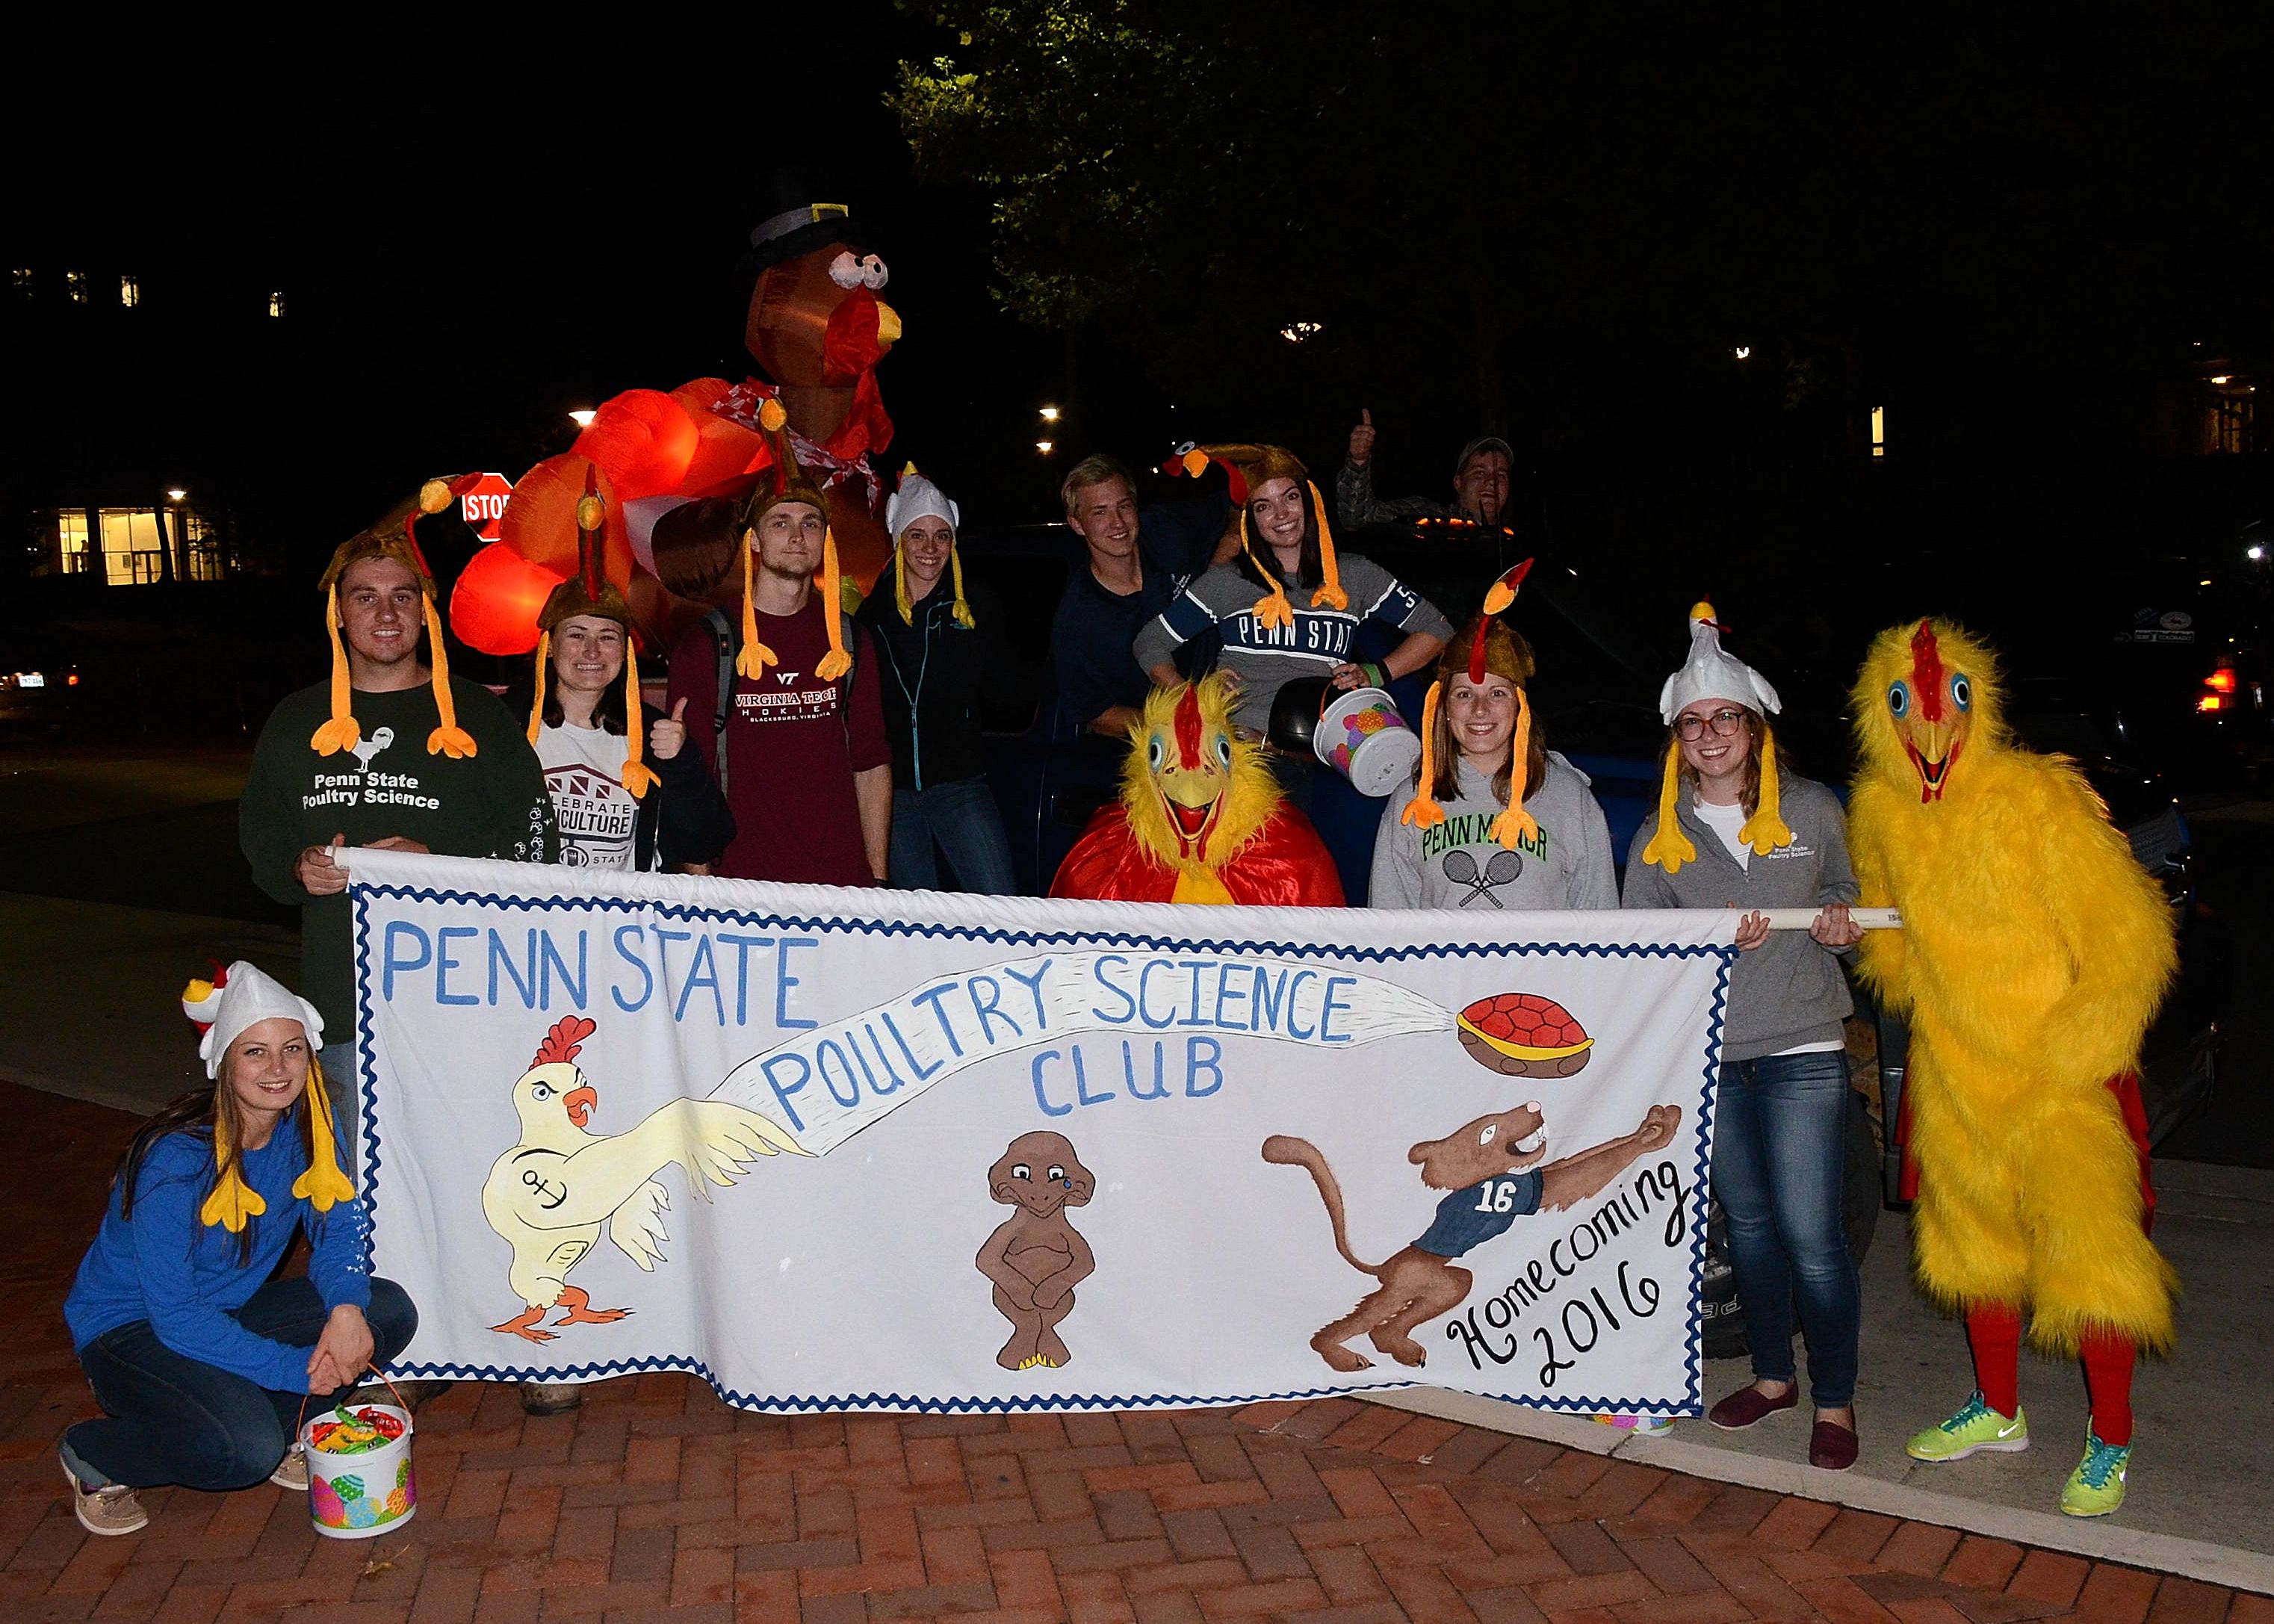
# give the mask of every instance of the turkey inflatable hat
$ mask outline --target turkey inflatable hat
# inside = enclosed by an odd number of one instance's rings
[[[1527,642],[1500,621],[1499,615],[1511,606],[1533,560],[1526,559],[1508,571],[1488,590],[1481,612],[1440,656],[1439,673],[1426,697],[1422,730],[1422,756],[1416,794],[1401,815],[1401,823],[1423,830],[1444,823],[1446,815],[1437,799],[1439,718],[1448,680],[1465,673],[1471,685],[1481,684],[1487,675],[1498,675],[1512,684],[1518,712],[1512,739],[1509,802],[1487,831],[1505,848],[1514,850],[1521,839],[1537,839],[1538,822],[1523,805],[1531,791],[1532,718],[1526,689],[1537,665]]]
[[[431,659],[431,683],[440,725],[428,735],[427,753],[462,759],[477,755],[477,741],[456,723],[443,632],[436,607],[434,581],[414,535],[417,517],[443,514],[481,478],[479,473],[426,481],[414,500],[401,505],[375,524],[337,547],[319,583],[326,597],[328,630],[333,641],[329,716],[311,738],[311,748],[323,756],[354,748],[362,736],[352,712],[352,691],[337,586],[344,573],[355,564],[374,558],[386,558],[407,567],[419,585]]]
[[[893,564],[895,605],[905,624],[913,626],[914,606],[907,588],[904,551],[899,544],[906,528],[923,518],[943,519],[953,531],[960,530],[960,509],[933,482],[918,473],[913,462],[905,464],[898,488],[887,501],[886,527],[894,543]],[[971,629],[975,623],[965,595],[960,550],[952,538],[949,557],[953,598],[953,617],[957,625]]]
[[[1721,646],[1721,628],[1710,602],[1699,601],[1690,611],[1690,650],[1683,666],[1667,680],[1660,695],[1661,719],[1670,727],[1686,707],[1706,699],[1725,700],[1765,716],[1781,712],[1781,702],[1773,687],[1753,668],[1727,653]],[[1740,839],[1758,856],[1790,845],[1795,836],[1781,817],[1778,763],[1773,733],[1765,724],[1758,753],[1758,788],[1756,808],[1739,831]],[[1644,861],[1672,875],[1697,856],[1696,848],[1680,826],[1677,815],[1683,761],[1679,747],[1668,748],[1659,802],[1657,831],[1643,853]]]
[[[209,981],[191,981],[182,996],[182,1011],[202,1032],[199,1050],[209,1079],[217,1080],[227,1049],[248,1028],[267,1019],[282,1019],[298,1022],[305,1033],[310,1058],[303,1097],[310,1114],[312,1165],[292,1186],[292,1193],[321,1212],[353,1194],[353,1187],[339,1167],[328,1093],[314,1053],[321,1045],[323,1020],[315,1008],[249,962],[239,959]],[[200,1209],[201,1223],[239,1233],[249,1219],[266,1211],[265,1199],[242,1181],[238,1157],[229,1142],[226,1116],[216,1111],[214,1132],[217,1183]]]
[[[844,645],[841,613],[842,581],[834,533],[828,530],[830,509],[826,496],[798,461],[786,430],[788,418],[778,398],[769,397],[757,417],[775,456],[770,476],[753,492],[743,520],[742,569],[743,573],[742,648],[736,658],[737,672],[749,680],[759,680],[766,665],[779,663],[773,651],[759,642],[752,589],[758,528],[768,513],[785,503],[802,503],[817,509],[825,525],[823,560],[819,586],[830,650],[815,669],[820,680],[832,681],[850,669],[852,660]]]
[[[1291,625],[1292,611],[1284,582],[1258,557],[1251,540],[1247,506],[1252,493],[1274,479],[1286,478],[1302,485],[1307,492],[1319,539],[1321,584],[1310,595],[1312,606],[1346,610],[1349,599],[1340,583],[1337,556],[1326,505],[1301,461],[1284,447],[1260,444],[1220,444],[1193,447],[1163,471],[1181,471],[1197,477],[1211,462],[1225,470],[1230,497],[1239,511],[1239,538],[1242,550],[1270,585],[1269,592],[1254,605],[1254,618],[1268,629]]]
[[[586,491],[576,508],[579,550],[579,574],[553,590],[538,617],[539,634],[535,653],[534,696],[526,734],[532,747],[538,742],[543,726],[546,685],[549,674],[551,632],[562,622],[583,615],[615,621],[623,629],[626,741],[626,757],[620,778],[625,789],[636,801],[659,779],[644,763],[644,721],[635,634],[630,608],[622,592],[606,578],[602,565],[602,539],[606,519],[605,505],[597,489],[597,470],[590,470]]]

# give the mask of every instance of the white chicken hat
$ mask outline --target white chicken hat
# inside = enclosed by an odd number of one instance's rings
[[[887,499],[886,530],[893,540],[894,602],[905,625],[913,625],[914,606],[907,587],[904,548],[899,544],[907,527],[925,517],[945,519],[952,531],[960,531],[960,508],[932,481],[919,473],[912,461],[904,466],[896,491]],[[953,590],[953,619],[957,625],[968,629],[975,624],[965,594],[960,551],[952,538],[949,553]]]
[[[237,960],[210,981],[192,980],[180,1000],[184,1014],[202,1030],[199,1051],[209,1079],[216,1079],[230,1046],[252,1026],[275,1018],[297,1021],[305,1032],[310,1057],[303,1098],[309,1110],[312,1154],[310,1167],[292,1185],[292,1193],[322,1212],[355,1193],[339,1165],[328,1094],[315,1052],[321,1045],[323,1019],[317,1009],[248,961]],[[241,1231],[249,1218],[266,1211],[266,1200],[242,1180],[240,1156],[233,1152],[223,1116],[216,1111],[214,1135],[217,1182],[200,1209],[200,1221],[208,1227],[218,1224],[232,1233]]]
[[[1727,653],[1721,645],[1721,628],[1711,602],[1698,601],[1689,614],[1690,649],[1684,665],[1665,680],[1660,700],[1662,721],[1671,727],[1685,708],[1705,699],[1724,699],[1766,716],[1781,712],[1781,701],[1773,687],[1758,671]],[[1683,761],[1681,748],[1670,741],[1666,751],[1656,831],[1643,852],[1643,860],[1672,875],[1698,856],[1696,848],[1677,821]],[[1765,725],[1758,754],[1758,787],[1756,808],[1738,832],[1741,840],[1758,856],[1791,844],[1795,836],[1781,816],[1778,758],[1772,733]]]

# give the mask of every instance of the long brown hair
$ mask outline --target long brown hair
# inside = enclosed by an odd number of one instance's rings
[[[184,1132],[209,1147],[220,1125],[228,1145],[226,1170],[244,1180],[244,1114],[232,1086],[235,1055],[224,1050],[219,1072],[212,1086],[187,1091],[162,1106],[136,1133],[114,1170],[112,1186],[120,1190],[120,1217],[131,1222],[140,1169],[151,1148],[169,1133]],[[312,1044],[309,1049],[310,1064],[302,1094],[287,1110],[288,1123],[297,1128],[305,1161],[312,1166],[314,1153],[312,1120],[305,1090],[323,1086]],[[200,1207],[222,1179],[225,1168],[216,1162],[209,1165],[195,1203]],[[258,1215],[248,1222],[237,1236],[239,1263],[249,1261]]]
[[[1741,805],[1749,819],[1758,810],[1763,756],[1778,748],[1765,719],[1756,710],[1730,700],[1728,703],[1741,713],[1751,746],[1743,771],[1741,789]],[[1681,741],[1674,726],[1669,726],[1659,760],[1661,774],[1665,771],[1668,751],[1677,755],[1681,781],[1694,793],[1700,777],[1686,760],[1678,757]],[[1781,777],[1788,764],[1779,755],[1778,764]]]

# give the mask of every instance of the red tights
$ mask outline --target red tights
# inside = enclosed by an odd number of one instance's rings
[[[2105,1445],[2126,1446],[2131,1441],[2133,1421],[2130,1396],[2135,1350],[2128,1339],[2109,1332],[2091,1332],[2081,1349],[2094,1432]],[[1969,1310],[1966,1324],[1977,1385],[1986,1403],[2003,1416],[2018,1412],[2018,1358],[2022,1331],[2022,1316],[2013,1305],[1986,1303]]]

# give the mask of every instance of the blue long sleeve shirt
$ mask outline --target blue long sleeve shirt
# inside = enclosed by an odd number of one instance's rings
[[[267,1144],[243,1157],[245,1182],[265,1199],[267,1210],[252,1219],[251,1256],[240,1263],[237,1237],[198,1218],[215,1167],[210,1135],[186,1130],[168,1134],[150,1146],[139,1169],[132,1218],[121,1216],[123,1187],[113,1190],[98,1236],[83,1259],[64,1308],[75,1350],[120,1325],[147,1320],[162,1344],[175,1352],[245,1377],[272,1391],[308,1392],[307,1365],[314,1346],[292,1347],[247,1330],[234,1315],[274,1271],[297,1231],[306,1229],[312,1246],[308,1275],[328,1309],[347,1304],[367,1309],[372,1293],[365,1259],[368,1222],[359,1196],[320,1214],[290,1190],[308,1163],[297,1124],[280,1123]]]

